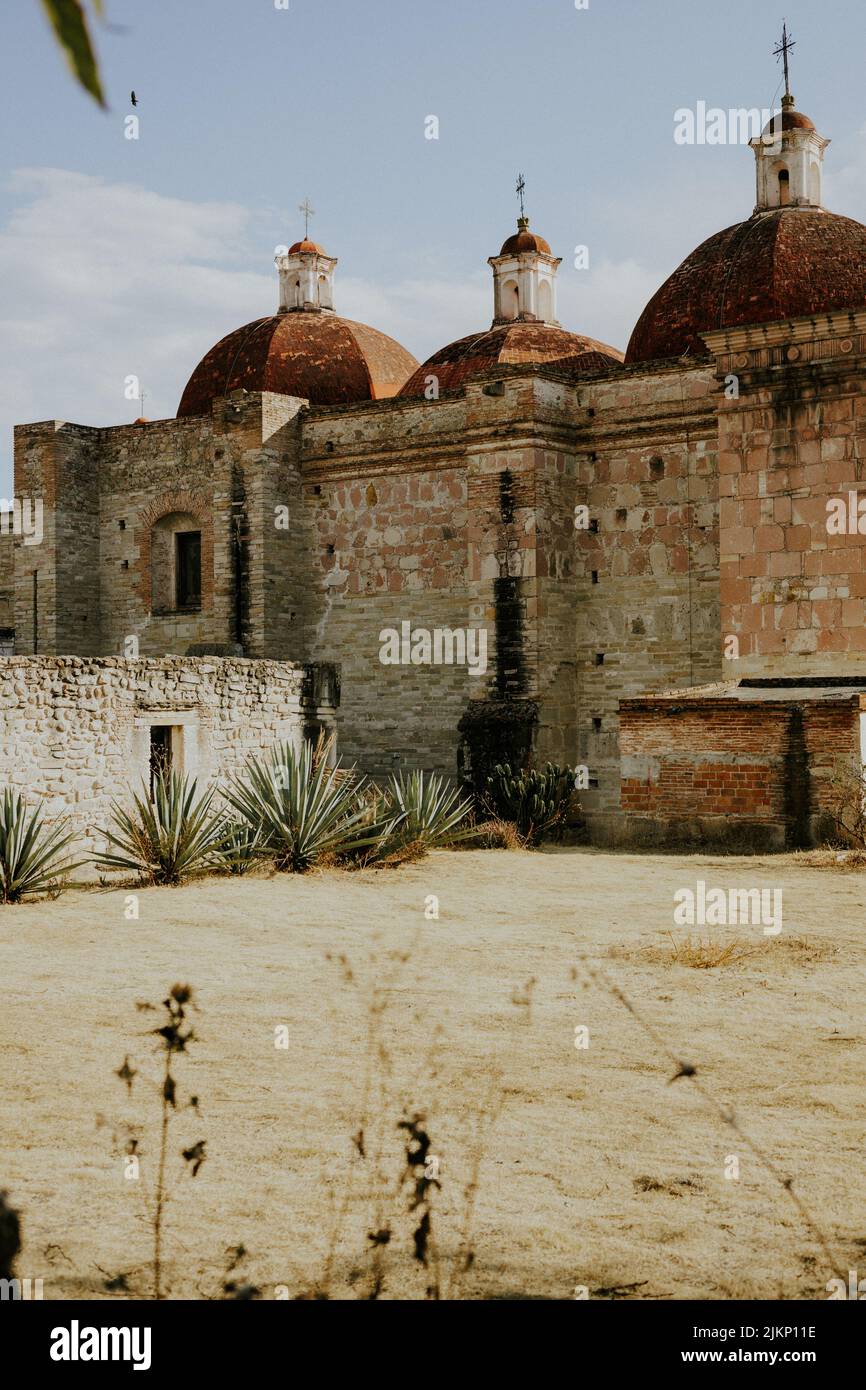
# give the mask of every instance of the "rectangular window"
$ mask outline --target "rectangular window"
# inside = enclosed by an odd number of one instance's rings
[[[8,657],[14,655],[14,638],[15,634],[14,629],[6,628],[0,628],[0,657]]]
[[[172,769],[172,727],[167,725],[153,725],[150,729],[150,795],[153,800],[156,782],[160,777],[169,775]]]
[[[176,551],[176,605],[178,609],[188,609],[199,608],[201,604],[201,532],[178,532],[175,537]]]

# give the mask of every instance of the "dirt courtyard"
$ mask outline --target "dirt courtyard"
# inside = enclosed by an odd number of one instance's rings
[[[179,1109],[168,1140],[165,1272],[170,1297],[220,1297],[227,1248],[244,1244],[243,1278],[269,1297],[368,1297],[375,1260],[384,1298],[423,1298],[430,1287],[460,1298],[827,1298],[828,1256],[785,1192],[687,1077],[678,1079],[661,1041],[683,1060],[794,1187],[825,1235],[840,1272],[866,1266],[866,1172],[863,1167],[866,952],[863,876],[790,858],[655,857],[566,848],[543,853],[439,852],[402,870],[205,880],[182,889],[139,889],[136,921],[125,890],[70,891],[56,901],[0,910],[0,1185],[23,1218],[18,1277],[43,1278],[45,1298],[150,1296],[151,1204],[159,1136],[159,1064],[151,1035],[159,1017],[136,1010],[137,1001],[159,1002],[176,980],[196,989],[196,1042],[175,1063],[180,1094],[196,1093],[200,1110]],[[783,889],[783,930],[768,937],[759,926],[687,927],[674,923],[674,894],[698,884]],[[407,1132],[397,1126],[419,1114],[430,1137],[432,1228],[426,1267],[413,1258],[411,1192],[400,1179]],[[731,960],[707,970],[678,959],[692,945],[734,946]],[[179,1151],[204,1137],[208,1155],[195,1179]],[[587,963],[633,1003],[655,1041],[615,994],[587,976]],[[141,1174],[131,1178],[125,1153],[132,1125]],[[136,1074],[130,1095],[117,1073],[127,1055]]]

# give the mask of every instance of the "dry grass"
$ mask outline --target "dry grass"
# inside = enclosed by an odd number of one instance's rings
[[[723,943],[692,936],[678,941],[671,934],[672,959],[675,963],[698,969],[711,969],[732,964],[755,953],[756,947],[743,938],[736,937]]]
[[[799,853],[793,857],[795,864],[818,869],[848,872],[862,872],[866,865],[866,851],[859,849],[846,849],[824,848]]]
[[[495,849],[503,849],[514,852],[527,850],[529,846],[529,839],[520,833],[515,823],[504,820],[498,817],[493,817],[477,825],[477,832],[478,841],[486,848]]]
[[[159,1131],[112,1074],[127,1051],[142,1071],[141,1085],[160,1081],[136,1037],[136,1000],[159,998],[174,979],[190,979],[199,1003],[196,1056],[187,1079],[202,1099],[202,1116],[178,1120],[178,1145],[206,1136],[208,1160],[193,1184],[177,1159],[163,1258],[166,1286],[175,1298],[218,1294],[230,1248],[247,1247],[243,1278],[271,1298],[280,1286],[294,1296],[319,1287],[327,1261],[331,1297],[367,1297],[376,1201],[394,1237],[384,1249],[384,1297],[423,1298],[432,1276],[411,1254],[416,1220],[406,1209],[406,1134],[397,1124],[418,1113],[439,1157],[441,1189],[432,1194],[432,1225],[443,1282],[462,1298],[571,1297],[579,1284],[598,1297],[676,1298],[823,1297],[828,1274],[823,1253],[779,1188],[686,1079],[671,1085],[672,1065],[611,994],[573,979],[581,959],[595,959],[726,1105],[806,1200],[846,1268],[862,1263],[862,1232],[866,957],[860,888],[854,877],[822,875],[788,857],[757,860],[658,857],[558,849],[540,852],[439,852],[387,876],[377,871],[207,880],[174,890],[142,889],[138,921],[125,918],[126,892],[96,891],[0,911],[0,1183],[23,1218],[22,1277],[44,1278],[46,1297],[119,1297],[147,1284],[152,1240],[142,1193],[126,1179],[111,1136],[138,1122],[144,1181],[158,1151]],[[722,884],[784,883],[786,928],[778,939],[736,929],[752,948],[722,969],[688,969],[671,961],[673,893],[699,878]],[[383,1008],[378,1038],[371,1051],[369,1004],[378,985]],[[740,1181],[725,1180],[730,1153],[740,1155]],[[354,1143],[366,1113],[366,1163]],[[289,1048],[275,1048],[274,1029],[287,1027]],[[590,1047],[575,1049],[578,1025],[589,1030]],[[439,916],[424,915],[434,896]]]

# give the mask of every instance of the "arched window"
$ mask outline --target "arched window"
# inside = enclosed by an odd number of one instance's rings
[[[163,516],[153,525],[151,533],[151,607],[153,613],[187,612],[199,611],[201,607],[201,523],[192,513],[172,512]]]
[[[779,195],[779,203],[781,207],[790,204],[790,179],[788,169],[782,168],[778,172]]]
[[[821,171],[818,163],[813,161],[810,167],[810,202],[815,206],[820,206],[821,200]]]
[[[519,311],[519,294],[518,285],[515,280],[508,280],[503,284],[501,292],[501,313],[503,318],[512,320],[517,318]]]
[[[543,280],[539,283],[538,290],[538,298],[537,313],[540,320],[547,322],[552,319],[552,295],[550,283]]]

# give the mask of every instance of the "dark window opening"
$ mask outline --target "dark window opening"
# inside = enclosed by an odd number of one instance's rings
[[[14,655],[14,644],[15,630],[12,628],[0,628],[0,657],[7,657]]]
[[[597,585],[599,581],[599,575],[598,571],[591,571],[591,582],[593,585]]]
[[[779,171],[778,180],[779,184],[780,204],[784,206],[788,204],[790,200],[790,184],[789,173],[785,168]]]
[[[598,518],[591,518],[589,524],[589,532],[593,534],[597,534],[599,527]]]
[[[604,653],[595,653],[594,663],[596,667],[601,667],[604,663]]]
[[[664,461],[661,457],[655,456],[650,461],[650,475],[653,480],[657,480],[663,477],[665,469]]]
[[[201,603],[201,532],[179,532],[176,536],[176,605],[178,609],[200,608]]]
[[[593,717],[592,721],[593,727],[593,731],[596,733],[600,733],[602,726],[602,721],[601,717]]]
[[[514,486],[514,477],[508,469],[499,474],[499,494],[500,514],[503,524],[509,525],[514,522],[515,505]]]
[[[627,522],[627,508],[618,508],[616,511],[616,522],[623,525]]]
[[[165,725],[155,725],[150,727],[150,797],[154,799],[156,782],[161,778],[167,777],[171,771],[172,758],[171,753],[171,726]]]

